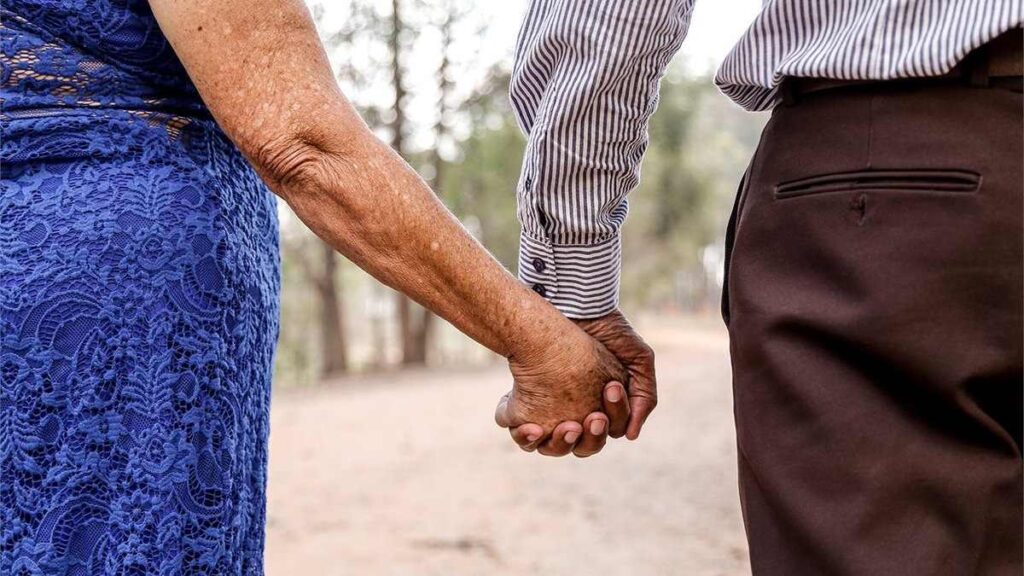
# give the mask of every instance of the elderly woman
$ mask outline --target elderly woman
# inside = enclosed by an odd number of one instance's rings
[[[259,574],[262,570],[269,397],[272,359],[278,330],[279,262],[275,194],[284,199],[315,233],[375,277],[414,298],[482,344],[508,358],[516,386],[496,415],[520,443],[554,454],[590,455],[600,449],[610,427],[622,428],[623,406],[602,408],[602,389],[627,380],[622,367],[607,349],[512,277],[469,236],[412,169],[372,134],[339,90],[305,7],[297,0],[7,0],[2,9],[2,183],[0,209],[0,574]]]

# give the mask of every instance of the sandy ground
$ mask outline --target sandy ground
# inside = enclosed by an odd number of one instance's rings
[[[717,321],[681,319],[646,325],[646,336],[657,352],[661,402],[639,442],[616,441],[591,460],[543,458],[521,452],[492,421],[493,404],[511,383],[503,365],[468,371],[423,371],[345,379],[313,391],[278,393],[273,400],[266,561],[269,576],[316,575],[493,575],[497,576],[610,574],[711,576],[750,574],[736,490],[735,454],[726,334]]]

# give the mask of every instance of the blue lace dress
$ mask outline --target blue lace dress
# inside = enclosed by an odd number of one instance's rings
[[[273,353],[278,331],[279,261],[275,199],[211,119],[143,0],[4,0],[0,9],[0,176],[0,575],[233,575],[262,573],[269,398]]]

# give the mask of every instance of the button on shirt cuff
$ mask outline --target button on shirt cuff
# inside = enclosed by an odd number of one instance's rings
[[[576,319],[601,317],[618,308],[619,279],[621,260],[621,244],[618,236],[594,245],[555,245],[548,241],[535,238],[527,234],[521,234],[518,268],[520,280],[536,292],[547,299],[567,317]]]

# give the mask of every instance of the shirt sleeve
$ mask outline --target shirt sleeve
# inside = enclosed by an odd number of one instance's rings
[[[521,279],[570,318],[593,318],[609,313],[618,306],[621,248],[619,232],[627,213],[626,195],[638,185],[640,165],[648,142],[647,124],[657,105],[659,82],[670,59],[678,49],[688,28],[693,0],[532,0],[518,38],[510,94],[517,121],[528,139],[517,192],[519,218],[522,225],[518,271]]]

